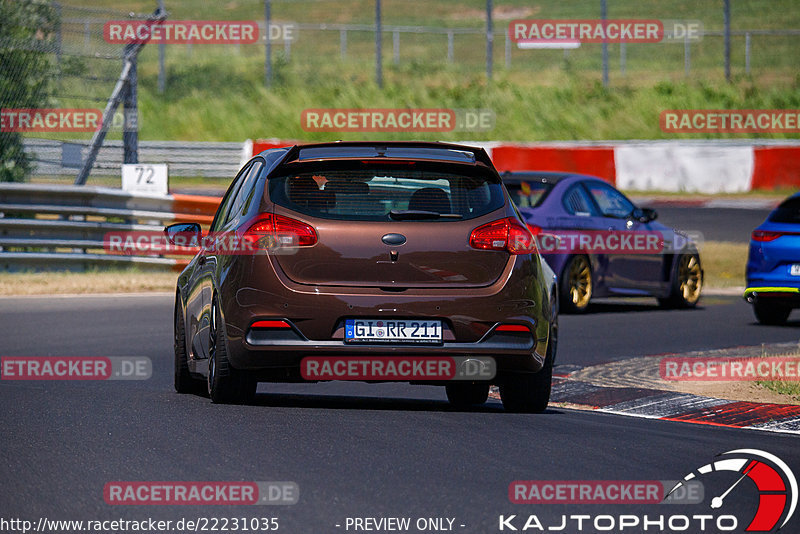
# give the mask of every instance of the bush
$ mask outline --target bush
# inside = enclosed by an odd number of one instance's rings
[[[0,109],[38,108],[47,106],[53,68],[50,58],[55,46],[55,38],[59,25],[58,14],[52,3],[40,0],[0,0],[0,56]],[[0,132],[0,181],[23,182],[32,169],[32,165],[22,146],[22,134],[15,132]]]

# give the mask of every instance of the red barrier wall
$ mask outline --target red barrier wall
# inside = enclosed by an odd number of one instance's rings
[[[613,147],[537,147],[515,146],[496,146],[492,151],[492,159],[499,172],[510,171],[536,170],[545,171],[565,171],[595,175],[604,179],[610,183],[615,185],[615,176],[614,151]]]
[[[297,143],[292,142],[273,140],[266,140],[260,139],[253,141],[252,154],[254,156],[265,150],[284,147],[288,146],[292,146]]]
[[[775,189],[779,187],[800,187],[800,147],[754,147],[754,167],[751,185],[751,189]]]

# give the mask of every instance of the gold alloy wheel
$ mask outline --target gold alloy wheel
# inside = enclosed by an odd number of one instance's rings
[[[685,255],[681,257],[678,269],[678,280],[680,293],[685,301],[689,304],[694,304],[699,300],[702,286],[702,273],[699,259],[694,255]]]
[[[575,256],[571,262],[568,276],[569,290],[569,296],[575,308],[582,309],[588,305],[592,292],[592,283],[591,268],[588,259],[584,256]]]

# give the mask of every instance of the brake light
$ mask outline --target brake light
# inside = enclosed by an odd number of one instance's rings
[[[535,240],[529,228],[512,216],[485,224],[473,230],[470,237],[470,246],[476,249],[506,251],[513,255],[528,254],[535,252],[536,248]]]
[[[523,325],[511,324],[503,324],[505,325],[500,325],[495,328],[495,332],[522,332],[531,333],[528,327]]]
[[[277,242],[283,245],[296,246],[311,246],[317,243],[317,233],[313,227],[305,223],[285,216],[274,214],[263,214],[258,216],[254,222],[249,226],[244,235],[251,238],[256,239],[260,237],[271,237],[277,240]]]
[[[291,328],[287,322],[283,320],[260,320],[255,322],[250,326],[253,328]]]
[[[760,230],[754,230],[751,236],[752,240],[759,242],[767,242],[772,241],[785,234],[780,232],[776,232]]]
[[[543,230],[541,227],[531,224],[527,224],[528,229],[529,229],[532,234],[532,235],[536,236],[541,234]]]

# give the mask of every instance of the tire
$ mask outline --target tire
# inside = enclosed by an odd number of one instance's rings
[[[560,279],[560,300],[562,312],[571,313],[584,313],[588,308],[593,290],[593,275],[591,267],[591,263],[588,256],[582,255],[577,255],[570,258],[562,271]]]
[[[254,398],[258,382],[248,377],[246,373],[231,366],[227,353],[227,343],[224,324],[219,307],[215,298],[212,308],[212,314],[213,322],[209,329],[211,337],[209,345],[209,367],[207,381],[209,396],[213,403],[224,404],[242,404],[251,402]]]
[[[546,410],[549,403],[552,386],[552,377],[557,339],[557,329],[553,329],[551,324],[551,332],[544,367],[538,373],[515,374],[506,378],[500,385],[500,395],[505,411],[517,413],[540,413]]]
[[[174,387],[177,392],[183,394],[202,392],[201,382],[194,378],[189,371],[186,345],[184,319],[180,306],[180,296],[176,294],[176,301],[174,315]]]
[[[703,272],[699,254],[695,253],[682,254],[677,257],[676,262],[675,271],[671,281],[670,290],[670,294],[666,297],[658,299],[659,304],[665,308],[682,309],[691,308],[696,306],[700,298],[703,285]]]
[[[450,383],[446,385],[446,392],[448,400],[454,407],[465,408],[484,404],[487,401],[489,392],[489,384],[481,382],[474,383],[466,382]]]
[[[767,302],[756,300],[753,305],[754,314],[759,323],[766,325],[781,325],[785,324],[792,310],[791,307],[775,302]]]

